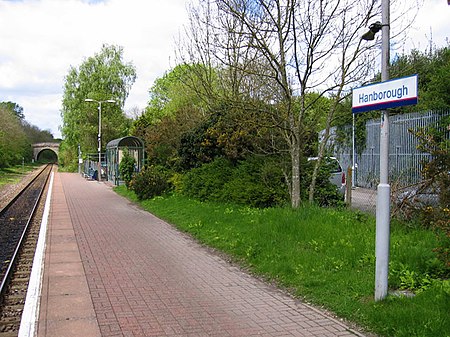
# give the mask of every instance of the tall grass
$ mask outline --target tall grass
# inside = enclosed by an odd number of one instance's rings
[[[375,236],[375,222],[373,218],[364,214],[346,210],[326,209],[310,206],[294,210],[287,208],[260,209],[195,201],[177,195],[147,200],[141,203],[144,208],[173,224],[181,230],[189,233],[201,242],[228,254],[251,271],[290,290],[293,295],[323,307],[376,333],[386,336],[450,336],[450,281],[435,280],[441,272],[442,266],[431,251],[436,245],[436,236],[431,232],[417,228],[410,228],[394,223],[391,233],[391,268],[390,285],[396,289],[409,288],[417,292],[415,297],[389,296],[386,301],[374,302],[373,297],[374,290]],[[137,201],[133,194],[121,187],[118,192]]]

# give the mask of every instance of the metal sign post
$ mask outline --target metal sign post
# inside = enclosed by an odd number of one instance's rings
[[[382,22],[377,22],[369,27],[370,31],[363,35],[364,40],[373,40],[375,34],[381,29],[382,37],[381,83],[354,89],[352,95],[352,113],[357,113],[366,111],[382,109],[381,114],[380,143],[380,182],[377,188],[376,227],[376,255],[375,278],[375,300],[379,301],[387,297],[388,287],[390,232],[390,197],[389,172],[389,113],[387,108],[413,104],[417,104],[417,75],[411,77],[389,81],[390,27],[390,8],[389,0],[382,0]]]
[[[375,280],[375,301],[383,300],[387,295],[388,291],[389,256],[390,244],[390,188],[388,176],[389,164],[389,114],[388,110],[383,110],[381,118],[380,139],[380,182],[377,189],[376,226],[376,257]],[[389,62],[390,48],[389,44],[390,36],[390,15],[389,0],[382,0],[382,61],[381,80],[385,81],[389,80]]]

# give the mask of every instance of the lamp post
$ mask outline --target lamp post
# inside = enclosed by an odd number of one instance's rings
[[[377,193],[376,226],[376,259],[375,282],[375,301],[383,300],[387,295],[388,291],[389,256],[390,242],[390,188],[388,176],[389,170],[389,114],[388,110],[383,110],[381,118],[380,137],[380,182],[378,186]],[[390,30],[390,19],[389,0],[382,0],[382,52],[381,75],[381,80],[385,81],[389,80]]]
[[[389,114],[388,110],[381,110],[380,140],[380,181],[377,190],[376,223],[376,259],[375,282],[375,301],[383,300],[387,295],[388,291],[389,248],[390,242],[390,188],[388,176],[389,168]],[[376,33],[381,30],[382,34],[381,82],[389,80],[390,28],[390,0],[382,0],[382,22],[376,22],[369,26],[369,31],[361,37],[365,40],[373,40]]]
[[[99,119],[98,117],[99,122],[98,129],[98,171],[97,175],[98,181],[101,181],[101,111],[102,103],[114,103],[117,101],[110,99],[111,100],[100,101],[88,98],[84,100],[86,101],[84,102],[94,102],[98,103]]]

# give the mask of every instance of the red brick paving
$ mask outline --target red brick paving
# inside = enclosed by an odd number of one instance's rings
[[[363,336],[354,330],[321,312],[293,299],[232,266],[165,222],[138,208],[116,194],[106,184],[85,180],[77,174],[57,173],[55,177],[53,202],[49,224],[49,242],[47,250],[38,337],[69,336],[285,336]]]

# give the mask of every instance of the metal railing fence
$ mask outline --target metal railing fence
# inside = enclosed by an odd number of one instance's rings
[[[450,115],[450,110],[438,111],[419,112],[395,115],[390,117],[390,136],[389,159],[389,177],[390,183],[396,190],[419,183],[422,179],[422,163],[431,159],[431,155],[418,150],[419,141],[415,135],[408,130],[416,130],[437,124],[442,117]],[[356,166],[354,186],[365,189],[376,190],[379,181],[380,139],[380,119],[373,119],[366,122],[366,136],[365,147],[362,152],[356,154]],[[329,148],[333,155],[338,158],[342,166],[346,169],[353,166],[352,157],[352,144],[343,145],[336,142],[336,128],[331,133]],[[346,133],[352,134],[352,125],[346,127]]]

